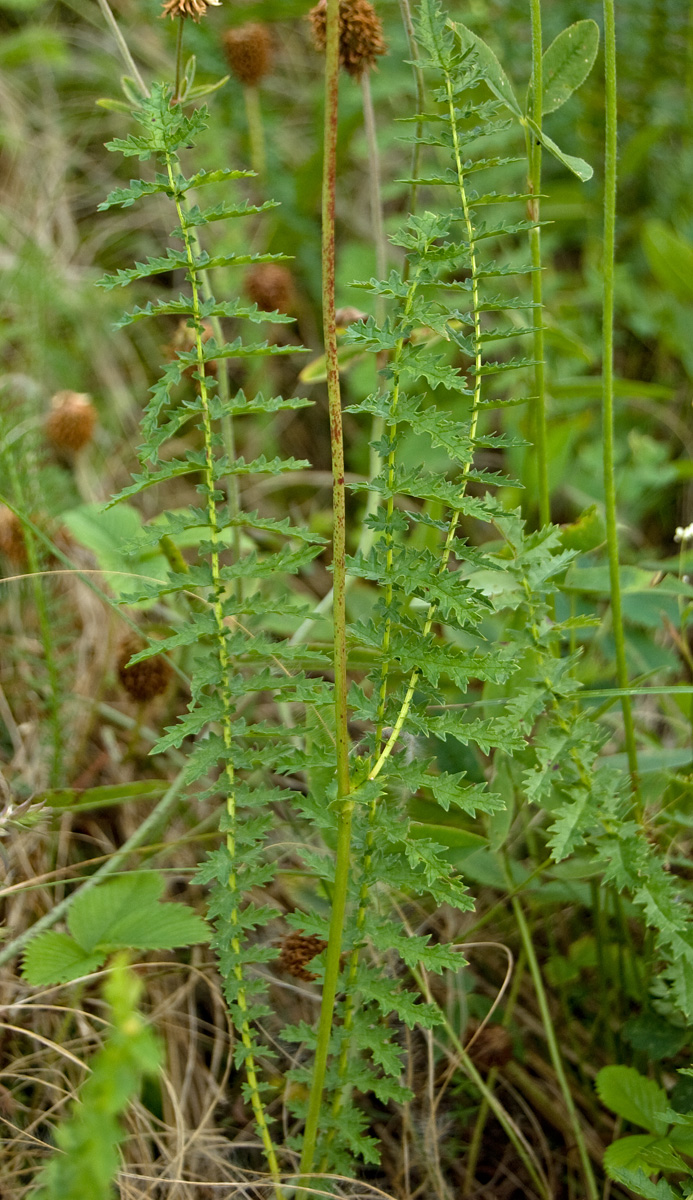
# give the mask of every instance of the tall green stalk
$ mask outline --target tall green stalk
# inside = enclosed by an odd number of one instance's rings
[[[529,190],[531,198],[528,204],[529,219],[537,223],[529,232],[529,239],[532,267],[532,289],[534,325],[533,346],[535,386],[534,433],[537,465],[538,505],[541,526],[547,525],[550,520],[550,496],[548,480],[546,395],[545,384],[543,296],[541,248],[541,234],[539,229],[542,155],[542,145],[525,125],[529,173]],[[541,0],[530,0],[531,17],[532,61],[531,115],[538,128],[542,127],[543,94]]]
[[[324,150],[322,199],[322,296],[333,479],[333,630],[334,697],[337,773],[338,824],[335,875],[322,996],[312,1081],[300,1166],[301,1174],[308,1175],[313,1168],[336,997],[349,880],[353,802],[350,798],[349,747],[347,719],[346,585],[346,524],[343,439],[335,312],[335,235],[336,157],[338,122],[339,49],[339,0],[327,0],[326,27]]]
[[[567,1110],[582,1170],[587,1200],[598,1200],[598,1191],[584,1137],[568,1080],[566,1076],[542,978],[531,935],[521,903],[516,897],[512,901],[513,910],[532,978],[551,1060]],[[511,883],[509,872],[507,880]]]
[[[614,276],[617,185],[617,137],[618,133],[616,47],[614,0],[604,0],[605,106],[605,155],[603,261],[602,423],[603,427],[603,467],[607,545],[610,579],[612,624],[616,656],[617,681],[620,688],[627,689],[629,684],[622,611],[614,470],[613,363]],[[625,695],[621,697],[626,749],[636,813],[640,814],[638,763],[630,697]]]
[[[177,192],[171,155],[166,153],[166,167],[186,252],[191,287],[198,379],[204,441],[205,465],[203,471],[207,511],[212,547],[210,560],[213,588],[212,606],[215,620],[215,640],[222,680],[228,680],[230,672],[230,661],[227,646],[222,599],[223,591],[220,557],[222,544],[219,540],[214,468],[214,441],[202,338],[201,290],[190,225]],[[254,1042],[249,1020],[241,1019],[239,1033],[245,1050],[244,1063],[252,1109],[273,1180],[279,1182],[279,1165],[261,1096],[254,1054]],[[235,862],[236,818],[236,784],[234,763],[227,757],[224,769],[227,813],[226,836],[230,857]],[[228,689],[224,688],[221,695],[223,710],[221,721],[222,735],[226,752],[230,751],[233,741],[232,719],[233,705]],[[247,1003],[241,964],[236,964],[233,969],[239,986],[237,1002],[242,1014],[246,1013]],[[231,923],[234,928],[232,949],[239,954],[241,925],[238,909],[234,904],[231,914]],[[237,880],[233,872],[228,883],[233,894],[237,889]]]

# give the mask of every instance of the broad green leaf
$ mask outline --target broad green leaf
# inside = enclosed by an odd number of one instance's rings
[[[158,872],[144,871],[125,875],[103,882],[75,899],[68,916],[68,929],[77,942],[87,951],[93,950],[97,945],[110,943],[110,929],[130,912],[151,908],[157,904],[165,886],[163,877]]]
[[[610,1172],[611,1178],[621,1183],[636,1194],[644,1197],[648,1200],[681,1200],[681,1194],[678,1190],[674,1191],[666,1181],[662,1180],[652,1182],[641,1168],[635,1171],[624,1168],[611,1167]]]
[[[22,970],[22,976],[33,986],[42,986],[51,984],[68,982],[99,968],[105,960],[105,953],[87,953],[67,934],[54,931],[49,931],[32,940],[25,951]]]
[[[565,166],[583,182],[592,178],[593,168],[581,158],[569,155],[562,151],[554,141],[541,129],[536,124],[531,118],[527,117],[526,122],[532,132],[551,153]]]
[[[503,103],[518,117],[522,117],[522,111],[509,80],[495,53],[481,38],[460,22],[449,21],[448,23],[458,36],[463,49],[471,49],[476,53],[479,66],[483,71],[486,82],[493,93]]]
[[[599,29],[595,21],[586,19],[577,22],[562,31],[554,40],[543,55],[542,70],[543,113],[547,114],[559,108],[584,81],[592,69],[599,47]]]
[[[614,1065],[603,1068],[597,1075],[596,1087],[600,1100],[615,1113],[625,1119],[646,1129],[661,1138],[666,1131],[667,1125],[656,1115],[665,1110],[667,1103],[666,1094],[659,1085],[643,1076],[634,1068]]]
[[[110,927],[105,940],[115,948],[150,949],[170,949],[179,946],[204,942],[209,939],[210,931],[202,918],[186,905],[167,901],[151,907],[143,907],[141,911],[131,911],[123,916]]]
[[[122,948],[159,949],[206,941],[208,937],[208,928],[200,917],[184,905],[175,903],[158,903],[164,887],[164,878],[155,872],[140,872],[103,883],[75,901],[68,917],[68,928],[79,944],[89,951],[102,946],[109,950]]]
[[[562,527],[561,532],[561,542],[564,548],[584,553],[594,549],[606,540],[606,530],[603,518],[597,506],[593,504],[581,514],[576,521]]]
[[[660,284],[680,300],[690,304],[693,299],[693,244],[658,219],[653,219],[645,223],[642,235],[642,245],[651,270]]]
[[[168,575],[168,565],[162,554],[150,551],[127,553],[122,548],[135,542],[141,529],[142,517],[132,505],[122,504],[114,508],[104,509],[100,504],[85,504],[61,514],[61,520],[78,543],[91,550],[104,574],[104,581],[119,600],[133,590],[133,577],[142,576],[165,582]]]
[[[635,1171],[641,1168],[648,1173],[665,1169],[680,1170],[684,1168],[683,1160],[671,1147],[668,1139],[655,1137],[650,1135],[635,1135],[618,1139],[607,1148],[604,1154],[604,1167],[609,1175],[614,1167]]]

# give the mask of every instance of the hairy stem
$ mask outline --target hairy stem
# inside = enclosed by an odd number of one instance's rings
[[[618,129],[617,106],[616,45],[614,0],[604,0],[605,103],[606,111],[604,204],[602,377],[603,381],[602,421],[603,429],[603,468],[607,541],[610,581],[612,622],[616,656],[617,680],[620,688],[627,689],[629,685],[621,598],[614,466],[613,359],[614,276],[617,179],[617,137]],[[641,806],[639,792],[638,763],[630,696],[624,694],[621,699],[627,756],[636,815],[640,816]]]
[[[180,98],[183,70],[183,45],[185,17],[179,16],[178,23],[176,45],[176,57],[175,76],[174,91],[172,101],[174,103],[178,103]]]
[[[222,681],[228,679],[230,667],[222,600],[223,588],[220,566],[219,534],[216,500],[214,441],[206,376],[200,305],[201,290],[190,227],[185,210],[176,189],[171,155],[166,154],[166,165],[185,247],[191,285],[198,381],[205,455],[204,486],[212,547],[210,557],[217,654]],[[236,1002],[241,1013],[239,1031],[245,1051],[244,1064],[252,1109],[272,1178],[278,1183],[280,1173],[277,1157],[260,1092],[254,1053],[254,1040],[249,1021],[242,1015],[248,1010],[241,964],[237,961],[232,970],[239,986]],[[236,796],[235,769],[228,755],[225,762],[227,827],[226,844],[232,864],[236,861]],[[221,687],[223,714],[220,722],[225,749],[229,751],[233,745],[232,700],[227,688]],[[232,929],[231,945],[236,957],[240,954],[240,929],[238,908],[235,903],[230,918]],[[238,885],[233,865],[227,884],[235,899]]]
[[[326,357],[333,481],[333,596],[335,727],[336,734],[338,825],[335,878],[312,1082],[300,1166],[301,1174],[308,1175],[313,1168],[337,988],[350,868],[351,834],[353,803],[348,797],[350,791],[347,692],[346,619],[346,533],[344,459],[335,312],[335,235],[336,155],[338,124],[339,46],[339,0],[327,0],[323,182],[322,197],[322,288],[323,322]]]
[[[526,134],[529,169],[529,190],[531,198],[528,204],[529,219],[538,224],[528,232],[532,266],[532,289],[534,325],[533,345],[535,388],[534,434],[536,447],[538,486],[538,505],[541,526],[547,525],[550,520],[550,496],[548,480],[546,395],[545,385],[543,296],[541,246],[541,233],[539,228],[542,155],[541,142],[528,130]],[[542,127],[542,45],[541,0],[530,0],[532,40],[532,78],[531,115],[538,127]]]
[[[99,6],[118,46],[120,53],[127,68],[131,74],[143,96],[148,97],[150,93],[136,65],[125,40],[120,30],[107,0],[98,0]]]
[[[409,212],[415,215],[417,202],[418,181],[420,170],[421,144],[420,139],[423,132],[423,117],[425,102],[425,92],[424,75],[419,62],[419,51],[415,36],[411,14],[409,0],[399,0],[401,16],[406,34],[414,76],[418,119],[415,132],[416,138],[412,151],[411,176],[411,187],[409,205]],[[405,265],[405,279],[408,268],[408,261]]]

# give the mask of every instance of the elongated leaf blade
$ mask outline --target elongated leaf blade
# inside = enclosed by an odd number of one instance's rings
[[[450,21],[449,23],[459,38],[463,49],[472,49],[476,54],[479,65],[484,72],[485,79],[490,89],[503,104],[518,117],[522,117],[522,111],[511,84],[497,57],[491,48],[477,35],[462,23]]]
[[[563,30],[554,40],[543,55],[542,66],[542,108],[544,115],[558,109],[585,80],[592,69],[598,51],[599,41],[599,29],[595,21],[586,19],[577,22]]]

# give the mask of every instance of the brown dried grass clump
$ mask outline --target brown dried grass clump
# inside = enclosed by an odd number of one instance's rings
[[[20,520],[7,506],[0,506],[0,552],[12,563],[19,566],[25,566],[27,562],[26,546],[22,526]]]
[[[63,390],[56,393],[51,399],[51,411],[46,419],[44,428],[48,439],[55,449],[61,452],[76,453],[91,441],[96,421],[96,412],[89,395],[68,390]]]
[[[288,315],[293,311],[295,300],[293,277],[287,268],[275,263],[263,263],[255,266],[246,273],[244,280],[244,289],[248,297],[263,311],[269,312],[276,311]]]
[[[351,76],[359,78],[365,70],[373,67],[377,57],[386,53],[382,24],[370,0],[339,0],[339,54],[340,64]],[[326,43],[326,0],[321,0],[308,14],[312,29],[314,42],[318,50],[324,51]]]
[[[196,23],[205,15],[208,6],[220,6],[222,0],[164,0],[162,18],[169,16],[173,19],[180,17],[185,18],[192,18]]]
[[[317,978],[315,974],[306,970],[306,965],[326,947],[327,943],[314,935],[306,935],[298,931],[290,934],[283,940],[279,960],[281,967],[293,976],[307,982],[313,981]]]
[[[118,677],[123,688],[132,699],[140,703],[145,703],[166,692],[173,671],[168,661],[163,655],[155,655],[132,665],[128,666],[130,658],[146,646],[143,640],[133,634],[127,636],[120,644],[117,661]]]
[[[271,35],[266,25],[251,22],[225,33],[223,40],[224,51],[232,73],[243,86],[254,87],[270,72],[272,65],[273,51]]]

